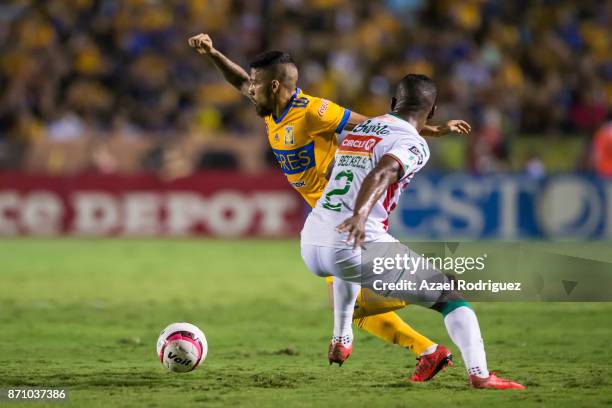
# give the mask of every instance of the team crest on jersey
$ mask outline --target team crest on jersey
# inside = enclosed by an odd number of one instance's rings
[[[278,133],[275,133],[274,136],[274,141],[277,142],[279,141],[279,137]]]
[[[382,139],[381,137],[373,136],[368,136],[348,134],[345,138],[340,145],[338,149],[339,151],[357,155],[372,155],[373,149]]]
[[[294,127],[292,126],[286,126],[284,129],[284,144],[287,145],[293,145],[295,144],[294,135]]]

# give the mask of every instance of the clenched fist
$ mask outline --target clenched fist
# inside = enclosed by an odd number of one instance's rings
[[[203,55],[210,55],[214,49],[212,40],[208,34],[201,33],[197,35],[193,36],[188,39],[189,46],[195,49],[199,53]]]

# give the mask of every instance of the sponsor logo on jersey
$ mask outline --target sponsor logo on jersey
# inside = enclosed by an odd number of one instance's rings
[[[285,174],[296,174],[301,173],[315,166],[314,145],[314,141],[312,141],[306,145],[290,150],[272,149],[273,153],[280,165],[282,170]]]
[[[275,133],[274,136],[274,141],[277,142],[279,141],[279,137],[278,133]]]
[[[367,120],[360,124],[352,130],[356,133],[364,133],[380,135],[386,135],[390,133],[390,130],[388,129],[388,125],[377,122],[372,122],[372,120]]]
[[[342,154],[337,156],[335,166],[340,167],[350,167],[354,168],[367,170],[371,168],[372,165],[368,166],[371,162],[370,157],[365,155],[355,155],[348,153],[350,154]]]
[[[320,117],[323,117],[329,106],[329,101],[325,99],[321,99],[321,105],[317,112]]]
[[[301,188],[305,186],[306,184],[306,182],[302,180],[299,181],[290,183],[293,187],[297,189],[297,188]]]
[[[293,145],[295,144],[294,137],[294,127],[292,126],[286,126],[284,129],[284,144],[287,145]]]
[[[423,163],[423,156],[420,151],[416,146],[411,146],[409,149],[409,151],[415,155],[418,159],[417,164],[420,165]]]
[[[375,136],[368,136],[348,134],[342,142],[337,150],[344,152],[352,152],[355,154],[364,154],[371,155],[374,148],[382,139],[382,138]]]

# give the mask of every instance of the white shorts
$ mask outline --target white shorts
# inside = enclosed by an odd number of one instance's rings
[[[334,276],[350,282],[361,283],[362,273],[361,269],[362,261],[362,250],[346,246],[342,247],[347,244],[333,246],[306,244],[302,241],[301,244],[301,252],[304,262],[311,272],[320,277]],[[373,241],[377,243],[399,243],[399,241],[389,234],[386,234]]]
[[[366,244],[366,249],[339,248],[301,243],[301,249],[302,257],[309,270],[316,275],[322,277],[333,276],[342,280],[358,284],[380,295],[422,305],[429,307],[438,301],[443,293],[443,284],[449,283],[449,278],[439,271],[433,268],[427,263],[418,263],[415,268],[393,267],[380,271],[374,268],[376,259],[395,258],[397,254],[406,255],[416,260],[423,257],[411,250],[391,236],[387,234],[379,240]]]

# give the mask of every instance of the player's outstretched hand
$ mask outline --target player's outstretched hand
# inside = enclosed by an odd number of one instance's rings
[[[365,238],[365,222],[358,216],[354,215],[343,222],[336,227],[337,232],[348,232],[347,244],[353,243],[353,248],[355,249],[360,248],[364,249],[363,242]]]
[[[469,134],[471,131],[471,126],[466,121],[462,120],[450,120],[442,127],[441,132],[443,134],[454,133],[465,134]]]
[[[193,36],[188,39],[189,46],[195,49],[199,53],[203,55],[209,55],[214,49],[212,40],[208,34],[201,33],[197,35]]]

